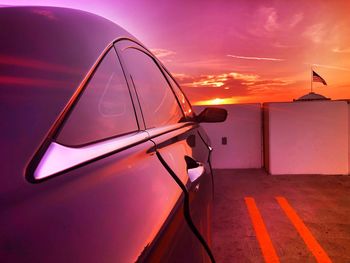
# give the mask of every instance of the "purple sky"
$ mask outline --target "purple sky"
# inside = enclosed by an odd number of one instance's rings
[[[106,0],[97,1],[45,0],[34,0],[30,1],[16,0],[8,1],[0,0],[1,5],[45,5],[70,7],[89,11],[103,16],[117,23],[134,35],[157,55],[180,82],[193,103],[199,104],[216,102],[221,103],[278,101],[291,100],[308,92],[310,88],[310,64],[316,64],[314,68],[328,83],[327,87],[315,82],[315,91],[335,99],[350,97],[350,17],[347,13],[350,9],[350,1],[248,1],[244,0],[232,1],[193,1],[189,0],[149,1],[140,1],[130,0],[126,1]]]

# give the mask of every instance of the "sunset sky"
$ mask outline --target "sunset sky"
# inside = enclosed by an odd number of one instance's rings
[[[8,1],[0,0],[0,5],[45,5],[70,7],[84,10],[104,16],[122,26],[153,51],[177,79],[193,104],[245,103],[249,102],[290,101],[310,91],[311,64],[315,64],[313,69],[327,81],[328,86],[324,86],[320,83],[314,83],[314,91],[334,99],[350,99],[350,1],[313,0],[309,1],[284,1],[210,0],[171,0],[167,1],[103,0],[98,1],[68,0],[14,0]]]

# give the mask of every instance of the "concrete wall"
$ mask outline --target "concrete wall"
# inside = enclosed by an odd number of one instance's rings
[[[308,101],[306,102],[276,103],[268,103],[264,104],[265,116],[265,124],[264,144],[266,148],[265,166],[270,174],[349,174],[349,107],[346,101]]]
[[[262,135],[263,147],[263,158],[264,167],[266,171],[270,171],[270,169],[269,162],[270,164],[269,155],[269,115],[268,108],[266,104],[263,104],[262,108],[263,120],[263,131]]]
[[[234,105],[225,105],[215,106],[218,107],[225,108],[228,112],[228,117],[225,123],[203,123],[202,125],[208,134],[211,140],[213,148],[212,161],[213,168],[222,169],[256,168],[262,168],[262,125],[261,104],[236,104]],[[197,114],[201,112],[206,106],[194,106],[194,109]],[[223,146],[222,141],[223,136],[227,138],[227,144]]]
[[[350,176],[350,100],[347,101],[348,107],[348,173]]]

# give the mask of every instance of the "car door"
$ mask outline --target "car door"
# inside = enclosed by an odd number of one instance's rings
[[[140,110],[133,89],[129,89],[116,53],[112,45],[92,72],[82,89],[78,91],[74,98],[29,164],[26,175],[31,184],[26,185],[25,189],[17,189],[16,197],[3,200],[3,215],[0,219],[1,233],[0,257],[2,262],[195,262],[201,261],[196,238],[186,221],[183,212],[185,194],[160,162],[155,151],[155,143],[150,140],[140,116]]]
[[[146,132],[155,144],[155,152],[160,162],[182,189],[185,196],[184,201],[184,215],[189,226],[197,239],[197,249],[201,255],[199,262],[208,262],[213,259],[210,249],[210,219],[212,204],[212,179],[209,164],[209,148],[200,136],[200,126],[188,118],[189,112],[185,113],[179,103],[179,98],[171,87],[171,81],[162,70],[156,59],[143,47],[131,41],[125,40],[117,42],[116,46],[125,67],[127,76],[134,87],[140,104]],[[188,250],[188,255],[196,253],[195,249]]]

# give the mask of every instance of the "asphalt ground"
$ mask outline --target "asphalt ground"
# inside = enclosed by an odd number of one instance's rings
[[[213,253],[218,263],[237,262],[350,262],[350,176],[322,175],[268,175],[263,169],[246,169],[242,170],[214,170],[215,187],[213,221]]]

